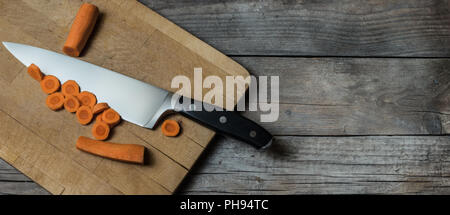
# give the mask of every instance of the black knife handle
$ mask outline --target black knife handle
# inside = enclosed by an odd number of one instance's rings
[[[270,133],[260,126],[254,122],[242,116],[234,111],[215,111],[217,110],[209,111],[204,109],[200,111],[186,110],[181,110],[180,113],[194,120],[199,122],[212,129],[220,133],[226,134],[235,138],[239,139],[248,143],[259,149],[266,148],[271,144],[273,137]]]

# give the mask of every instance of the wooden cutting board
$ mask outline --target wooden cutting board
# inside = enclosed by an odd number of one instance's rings
[[[54,194],[172,194],[192,167],[197,159],[214,136],[214,132],[178,115],[168,117],[180,121],[182,128],[182,134],[175,138],[163,137],[159,125],[156,130],[149,130],[127,122],[122,123],[114,129],[110,142],[142,144],[148,148],[147,165],[142,166],[103,159],[80,151],[75,148],[75,141],[80,135],[91,136],[90,131],[92,125],[82,126],[78,123],[74,115],[63,110],[54,112],[45,107],[46,96],[41,90],[39,84],[28,77],[25,67],[0,44],[0,157],[9,163]],[[194,67],[203,67],[203,75],[216,75],[225,80],[226,75],[250,75],[244,68],[229,58],[141,4],[133,0],[96,0],[91,2],[99,7],[101,14],[93,34],[81,57],[82,60],[116,71],[171,91],[178,90],[170,88],[171,78],[177,75],[185,75],[192,78]],[[82,2],[77,0],[18,0],[14,1],[0,1],[0,41],[15,42],[39,47],[61,53],[61,49],[76,13]],[[238,98],[246,92],[238,91]]]

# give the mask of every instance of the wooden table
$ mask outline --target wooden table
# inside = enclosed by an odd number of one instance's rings
[[[225,137],[217,137],[205,152],[179,190],[181,194],[413,194],[450,194],[450,94],[450,1],[390,0],[354,1],[280,1],[276,0],[256,1],[242,0],[230,1],[208,0],[141,0],[148,6],[231,57],[248,69],[254,76],[278,75],[280,79],[280,117],[278,122],[261,124],[276,136],[276,141],[270,149],[260,152],[241,142]],[[46,194],[47,192],[4,162],[0,160],[0,194]],[[248,112],[243,115],[255,120],[259,119],[259,112]]]

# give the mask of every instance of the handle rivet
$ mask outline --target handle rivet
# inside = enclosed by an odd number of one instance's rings
[[[222,116],[219,118],[219,122],[223,124],[227,122],[227,118],[224,116]]]
[[[251,135],[249,136],[253,138],[256,137],[256,131],[252,130],[253,131],[250,131],[249,135]]]

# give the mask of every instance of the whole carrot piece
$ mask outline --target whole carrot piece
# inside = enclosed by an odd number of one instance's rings
[[[80,8],[74,20],[72,25],[68,36],[63,48],[63,52],[68,55],[74,57],[79,56],[93,30],[99,14],[98,8],[94,5],[88,3],[84,3]]]
[[[82,136],[80,136],[76,143],[76,148],[85,152],[86,152],[103,157],[115,160],[129,162],[139,164],[144,164],[144,155],[145,147],[141,145],[133,144],[120,144],[116,143],[106,142],[95,140]]]

